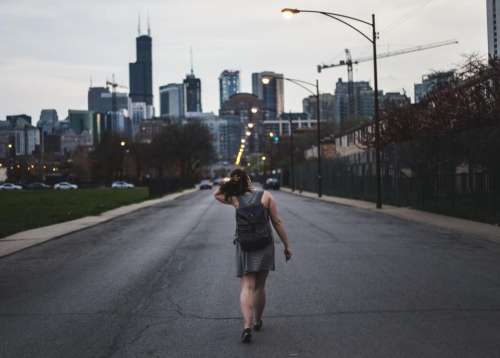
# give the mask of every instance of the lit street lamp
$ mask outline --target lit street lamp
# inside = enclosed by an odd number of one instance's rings
[[[376,205],[378,209],[382,208],[382,190],[381,175],[380,152],[380,135],[379,112],[378,83],[377,49],[377,38],[375,14],[372,14],[372,22],[370,22],[357,18],[341,14],[321,11],[285,8],[280,11],[287,18],[289,18],[296,14],[303,13],[314,13],[323,15],[342,23],[354,30],[364,37],[372,44],[373,48],[374,78],[374,97],[375,111],[374,115],[375,133],[376,168],[377,186],[377,200]],[[371,36],[360,30],[348,21],[355,21],[369,26],[372,28],[372,32]]]

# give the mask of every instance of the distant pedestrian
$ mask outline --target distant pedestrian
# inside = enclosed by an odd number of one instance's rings
[[[241,278],[240,306],[243,317],[244,329],[241,336],[242,342],[249,343],[252,338],[252,326],[255,331],[260,331],[263,324],[262,317],[266,302],[265,285],[267,276],[270,271],[275,269],[275,252],[272,231],[270,222],[275,229],[284,245],[284,255],[288,261],[292,255],[288,239],[282,220],[278,214],[276,202],[271,194],[266,191],[256,190],[252,187],[250,177],[242,169],[236,169],[231,172],[229,181],[223,184],[214,196],[219,202],[236,207],[236,236],[234,242],[236,246],[236,255],[237,277]]]

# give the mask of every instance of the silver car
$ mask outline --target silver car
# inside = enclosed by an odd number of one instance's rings
[[[123,181],[116,181],[112,183],[111,187],[114,188],[123,189],[134,188],[134,185],[130,183]]]
[[[23,189],[22,186],[11,183],[4,183],[0,185],[0,190],[19,190]]]
[[[67,182],[60,182],[54,185],[54,189],[59,190],[73,190],[78,189],[78,185]]]

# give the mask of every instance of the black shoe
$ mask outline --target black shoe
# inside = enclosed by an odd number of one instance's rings
[[[250,343],[252,338],[251,329],[249,328],[247,328],[243,330],[241,337],[241,342],[246,343]]]
[[[253,329],[256,331],[260,331],[262,328],[263,322],[264,321],[260,320],[258,321],[253,325]]]

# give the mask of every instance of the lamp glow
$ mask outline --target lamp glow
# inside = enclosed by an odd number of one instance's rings
[[[281,12],[284,18],[289,19],[293,17],[295,15],[301,12],[297,9],[285,8],[281,10]]]
[[[254,124],[253,123],[249,123],[248,126],[248,128],[252,129],[254,126]]]
[[[261,84],[267,85],[271,82],[271,78],[267,77],[263,77],[261,81],[263,83]]]

